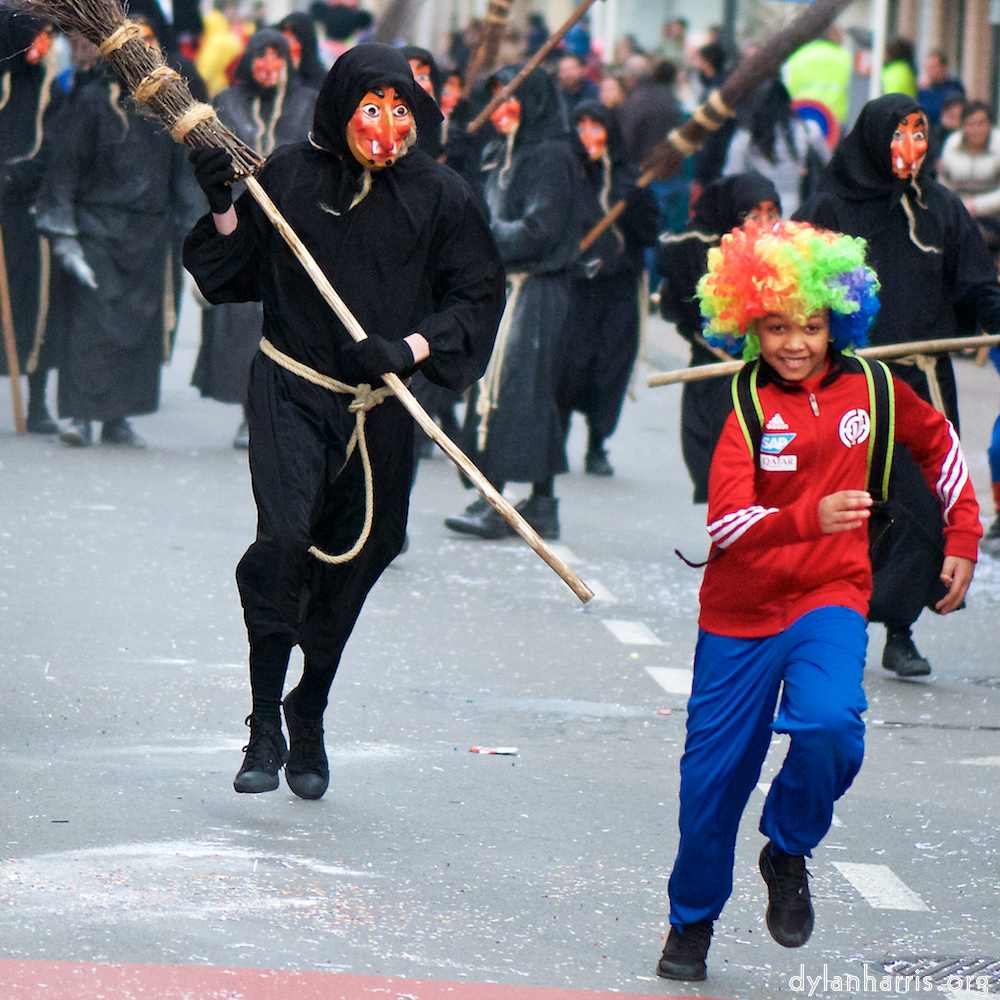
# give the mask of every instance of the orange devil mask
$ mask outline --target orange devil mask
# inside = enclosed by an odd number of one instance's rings
[[[351,152],[360,163],[369,169],[377,170],[391,165],[401,152],[414,124],[412,115],[408,106],[396,93],[393,86],[366,92],[347,126],[346,137]]]
[[[590,160],[594,161],[601,160],[607,150],[608,142],[607,130],[604,125],[587,115],[583,115],[576,123],[577,132]]]
[[[928,149],[928,131],[926,118],[921,111],[911,113],[898,123],[890,144],[892,168],[894,174],[901,179],[915,176],[919,170]]]

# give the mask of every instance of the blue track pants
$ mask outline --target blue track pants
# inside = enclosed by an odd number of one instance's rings
[[[732,890],[735,844],[741,816],[758,781],[773,732],[790,734],[790,745],[781,770],[771,783],[759,829],[782,852],[808,856],[830,828],[834,803],[848,788],[863,762],[864,727],[860,714],[867,708],[862,682],[867,643],[866,620],[854,610],[833,606],[809,611],[779,635],[757,639],[738,639],[701,632],[696,651],[685,748],[680,767],[680,846],[669,883],[670,923],[677,926],[718,918]]]

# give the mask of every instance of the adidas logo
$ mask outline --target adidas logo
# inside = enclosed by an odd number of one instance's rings
[[[788,430],[789,425],[785,422],[779,413],[777,413],[766,423],[766,430],[773,431]]]

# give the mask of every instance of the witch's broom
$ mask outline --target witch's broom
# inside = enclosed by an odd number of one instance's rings
[[[224,148],[230,153],[238,176],[308,273],[314,284],[355,341],[366,339],[366,333],[321,270],[316,262],[253,175],[264,161],[220,122],[212,106],[194,101],[186,81],[164,62],[161,51],[143,42],[139,25],[128,20],[117,0],[18,0],[18,8],[55,22],[67,32],[77,32],[97,46],[102,56],[128,87],[138,105],[161,120],[175,141],[190,146],[212,146]],[[425,432],[448,455],[495,509],[585,603],[594,595],[580,578],[546,543],[427,414],[397,375],[387,374],[382,377]]]

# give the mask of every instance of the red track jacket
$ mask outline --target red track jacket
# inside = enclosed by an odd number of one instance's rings
[[[868,392],[864,375],[842,372],[831,384],[820,387],[824,374],[799,383],[765,384],[758,389],[763,416],[760,468],[756,468],[734,412],[729,416],[714,455],[710,471],[708,529],[713,545],[701,588],[699,625],[710,633],[741,638],[765,637],[781,632],[804,613],[822,606],[844,606],[867,616],[872,584],[866,529],[824,534],[819,525],[818,504],[822,497],[844,489],[864,489],[870,424]],[[896,401],[895,440],[910,449],[928,484],[941,500],[946,554],[975,560],[981,531],[976,500],[956,432],[950,422],[899,380],[893,379]]]

